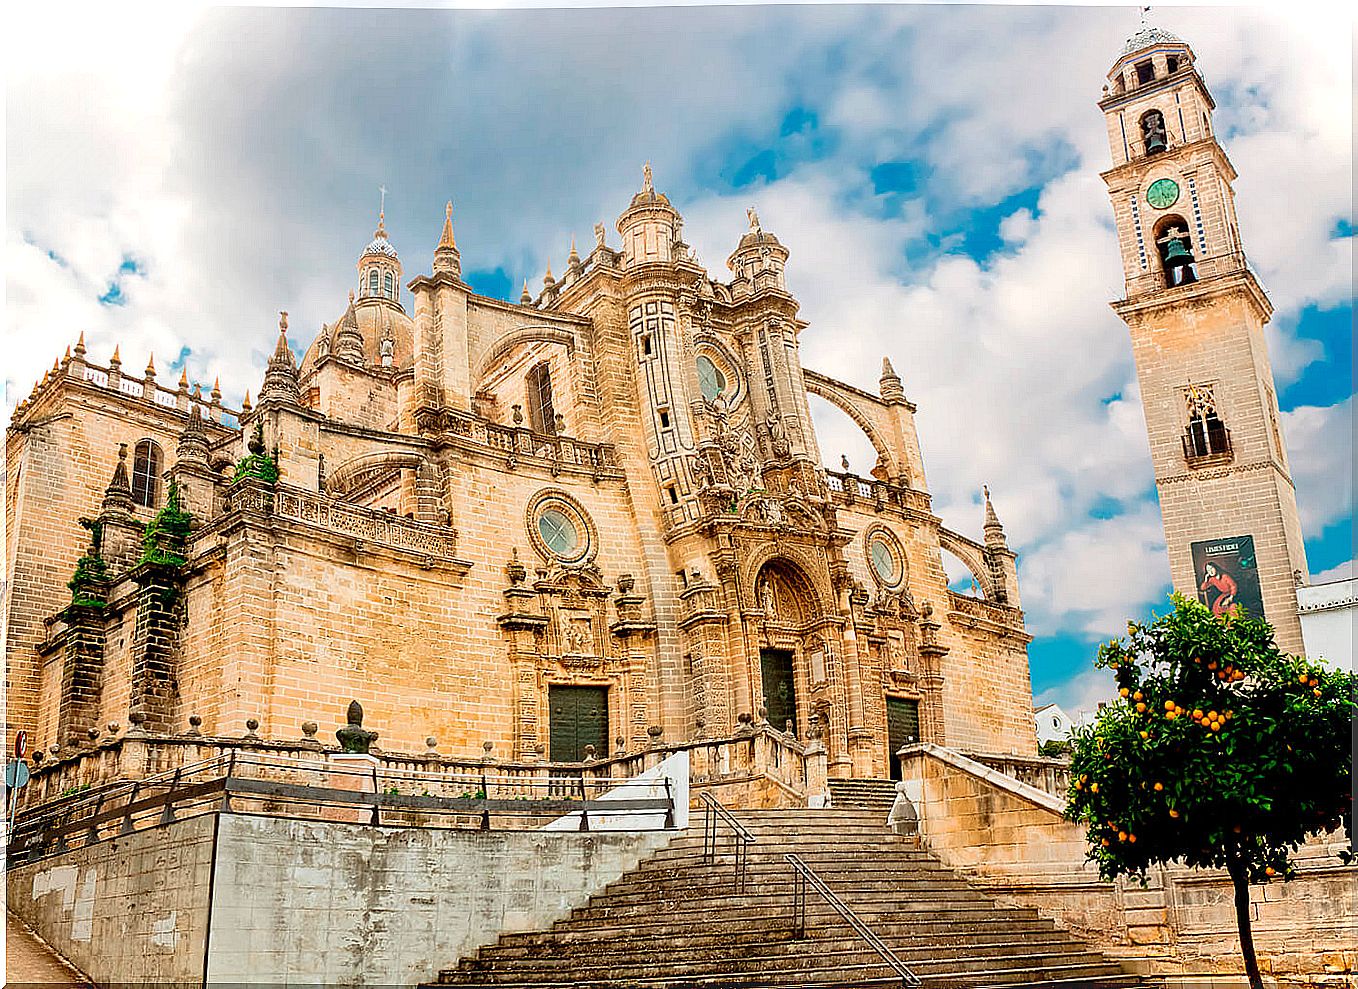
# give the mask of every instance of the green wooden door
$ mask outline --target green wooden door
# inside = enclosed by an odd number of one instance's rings
[[[784,730],[788,721],[792,721],[794,730],[796,726],[796,709],[793,676],[792,652],[787,650],[766,649],[761,651],[761,672],[763,687],[764,705],[769,723],[778,730]]]
[[[920,741],[919,722],[919,704],[918,700],[887,697],[886,702],[890,758],[891,778],[897,780],[902,778],[901,764],[897,753],[904,745]]]
[[[550,744],[549,759],[566,763],[585,759],[585,746],[592,745],[597,759],[608,755],[608,721],[607,688],[586,686],[550,686],[549,691],[550,723]]]

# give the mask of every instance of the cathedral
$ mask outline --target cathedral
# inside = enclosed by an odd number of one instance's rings
[[[749,227],[729,255],[726,278],[713,278],[683,239],[682,217],[645,168],[641,187],[616,222],[617,247],[597,223],[592,249],[513,303],[479,295],[464,282],[450,204],[426,271],[408,279],[382,219],[357,260],[356,282],[333,322],[301,342],[283,314],[256,400],[229,410],[219,390],[124,367],[117,349],[101,364],[78,340],[19,406],[7,435],[8,727],[69,755],[110,730],[238,736],[249,721],[263,738],[296,739],[305,722],[334,723],[351,698],[360,700],[384,750],[420,752],[431,738],[447,753],[576,762],[656,745],[726,738],[759,722],[826,745],[831,776],[889,776],[901,744],[919,739],[979,753],[1034,753],[1028,647],[1013,555],[986,494],[980,541],[948,527],[932,510],[911,401],[887,359],[876,395],[801,366],[800,336],[819,331],[798,317],[792,252],[749,211]],[[877,458],[864,475],[823,468],[807,395],[835,404],[867,434]],[[977,594],[950,591],[942,554],[957,556],[972,573]]]

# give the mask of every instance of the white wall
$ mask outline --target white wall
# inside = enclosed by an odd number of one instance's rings
[[[1354,671],[1354,627],[1358,620],[1358,578],[1348,578],[1323,584],[1297,587],[1297,596],[1306,654],[1311,659],[1323,659],[1332,666]]]
[[[334,984],[393,987],[435,980],[439,972],[505,932],[545,928],[669,841],[674,832],[470,831],[386,827],[223,814],[220,824],[208,953],[209,984]]]

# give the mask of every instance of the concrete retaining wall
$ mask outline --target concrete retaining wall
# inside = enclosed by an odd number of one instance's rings
[[[667,842],[673,833],[499,831],[491,832],[385,828],[353,824],[225,815],[221,817],[207,969],[209,983],[281,984],[286,981],[351,986],[398,986],[436,979],[438,971],[506,932],[533,930],[548,926]]]
[[[201,984],[207,928],[214,817],[205,815],[147,830],[11,869],[6,876],[7,905],[56,950],[99,984]]]
[[[1085,828],[1063,818],[1064,801],[941,747],[921,744],[903,752],[906,790],[920,818],[920,831],[926,847],[1005,903],[1035,908],[1107,954],[1166,975],[1215,975],[1218,986],[1244,985],[1230,879],[1224,872],[1173,867],[1150,870],[1146,889],[1138,881],[1101,882],[1094,866],[1085,860]],[[1341,865],[1337,852],[1347,846],[1347,835],[1309,842],[1297,855],[1299,877],[1251,888],[1253,932],[1261,969],[1289,985],[1353,986],[1358,953],[1358,868]]]

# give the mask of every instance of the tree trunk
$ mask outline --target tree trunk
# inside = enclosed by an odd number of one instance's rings
[[[1250,918],[1250,905],[1248,871],[1243,857],[1236,851],[1228,852],[1228,872],[1234,885],[1234,901],[1237,919],[1241,952],[1244,960],[1246,972],[1251,989],[1264,989],[1256,958]]]

